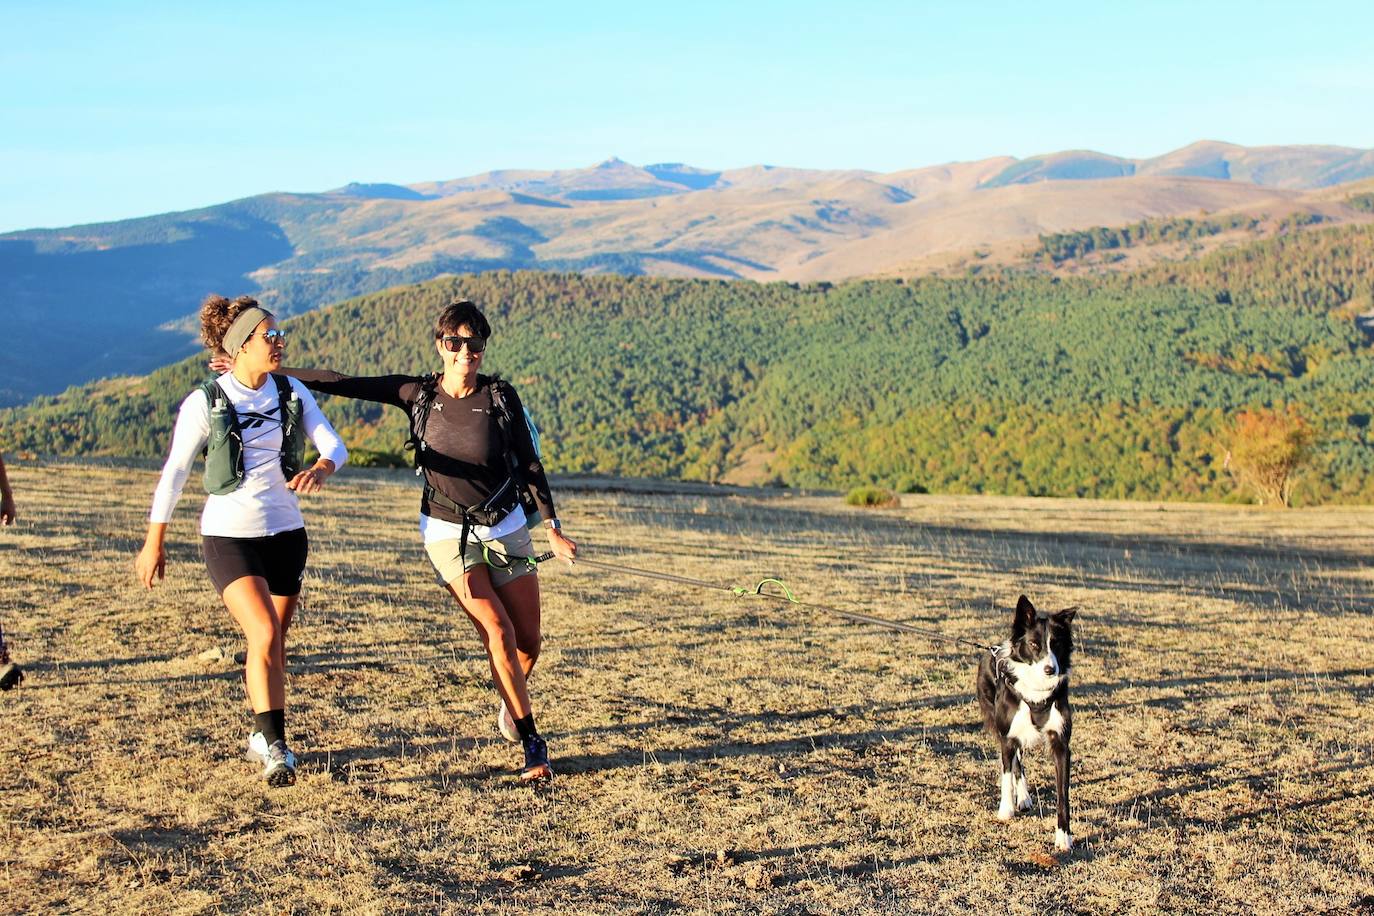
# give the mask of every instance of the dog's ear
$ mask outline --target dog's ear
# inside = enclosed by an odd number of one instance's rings
[[[1036,619],[1036,609],[1024,593],[1019,597],[1015,613],[1013,627],[1013,641],[1018,640],[1034,623]]]
[[[1072,607],[1066,608],[1053,613],[1052,618],[1057,622],[1065,624],[1071,623],[1074,619],[1079,609],[1076,605]]]

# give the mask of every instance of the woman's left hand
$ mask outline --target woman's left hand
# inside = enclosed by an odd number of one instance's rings
[[[212,370],[219,373],[227,372],[232,370],[234,363],[233,358],[222,350],[218,350],[211,358],[208,363],[208,367]]]
[[[549,544],[556,558],[564,560],[570,567],[574,565],[577,549],[576,543],[566,537],[561,530],[553,529],[548,531]]]
[[[288,488],[293,490],[298,494],[307,494],[320,492],[323,488],[324,481],[333,473],[334,469],[333,463],[327,459],[321,459],[312,467],[298,473],[292,480],[287,483]]]

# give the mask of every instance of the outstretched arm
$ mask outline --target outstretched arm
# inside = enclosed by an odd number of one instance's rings
[[[418,381],[414,376],[390,375],[370,377],[353,377],[332,370],[279,366],[274,373],[299,380],[312,390],[329,394],[387,404],[404,409],[415,399]],[[209,362],[209,367],[216,372],[231,371],[234,361],[226,354],[220,351]]]

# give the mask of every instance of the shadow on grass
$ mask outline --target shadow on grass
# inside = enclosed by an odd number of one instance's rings
[[[109,670],[121,667],[170,662],[179,657],[169,654],[155,654],[153,655],[120,657],[57,662],[38,660],[24,664],[26,671],[32,674],[43,672],[58,672],[70,670]]]
[[[1083,684],[1076,681],[1071,692],[1076,696],[1110,696],[1128,689],[1155,690],[1173,688],[1213,687],[1230,684],[1251,684],[1292,683],[1322,679],[1336,679],[1369,676],[1372,668],[1360,667],[1321,672],[1305,671],[1255,670],[1148,680],[1126,680]],[[1200,697],[1193,695],[1174,697],[1153,698],[1140,701],[1139,705],[1153,708],[1182,709],[1187,703],[1200,699],[1241,698],[1250,694],[1226,694],[1215,690]],[[1347,692],[1357,696],[1374,691],[1374,687],[1364,687],[1323,683],[1323,689],[1335,692]]]
[[[1368,558],[1362,551],[1279,543],[1230,542],[1217,539],[1203,541],[1153,532],[1133,534],[1082,530],[1036,531],[983,528],[956,524],[923,522],[917,518],[850,513],[843,517],[847,528],[891,542],[884,552],[889,554],[901,549],[940,540],[981,548],[981,554],[1027,553],[1026,548],[1058,547],[1076,553],[1085,548],[1103,550],[1118,556],[1124,551],[1167,554],[1180,559],[1220,561],[1224,559],[1276,569],[1322,564],[1332,568],[1363,568]],[[806,526],[822,532],[835,532],[836,515],[807,510],[759,504],[750,508],[751,525],[764,530],[794,530]],[[690,527],[696,529],[711,526],[712,514],[691,514]],[[723,534],[733,529],[717,523]],[[672,527],[669,517],[661,520]],[[642,522],[644,516],[632,516]]]
[[[1152,805],[1201,793],[1243,785],[1262,795],[1274,791],[1281,775],[1274,771],[1231,772],[1233,764],[1229,761],[1190,764],[1183,767],[1172,767],[1159,771],[1160,778],[1175,778],[1186,773],[1191,781],[1161,787],[1150,792],[1137,794],[1110,807],[1121,808],[1128,803],[1134,806],[1142,802]],[[1282,806],[1270,805],[1233,813],[1221,818],[1191,817],[1166,810],[1164,814],[1152,812],[1151,819],[1163,818],[1173,824],[1212,828],[1252,820],[1258,817],[1296,811],[1361,797],[1361,793],[1343,791]],[[1343,773],[1370,770],[1370,763],[1364,760],[1347,760],[1310,768],[1304,771],[1303,777],[1315,783]]]
[[[801,863],[794,861],[814,853],[843,851],[848,844],[836,841],[756,850],[703,851],[679,857],[668,866],[675,875],[689,875],[693,872],[704,874],[731,866],[744,866],[761,864],[778,865],[787,861],[795,871],[771,874],[763,881],[769,886],[787,886],[821,878],[843,877],[858,879],[916,864],[935,864],[950,858],[954,853],[945,852],[911,856],[899,859],[866,858],[846,864]]]
[[[1374,603],[1374,587],[1351,581],[1332,586],[1313,578],[1299,586],[1290,577],[1294,567],[1320,570],[1322,574],[1359,571],[1368,563],[1360,551],[1278,544],[1206,542],[1151,533],[1130,536],[1097,532],[1046,532],[995,530],[945,524],[925,525],[910,519],[855,515],[845,517],[855,540],[884,540],[883,559],[898,558],[903,550],[926,555],[959,557],[992,573],[1025,579],[1024,568],[1050,563],[1081,571],[1073,575],[1031,572],[1030,582],[1065,588],[1136,592],[1142,594],[1221,598],[1270,609],[1312,610],[1321,613],[1349,612]],[[750,522],[760,530],[813,529],[819,536],[834,531],[835,517],[809,511],[756,504]],[[872,551],[859,551],[838,564],[828,560],[810,560],[810,567],[829,566],[838,574],[849,574],[867,564]],[[663,525],[696,530],[722,525],[709,515],[690,515],[685,525],[673,516],[684,514],[659,511]],[[920,578],[933,583],[949,579],[948,573],[920,573]],[[1217,580],[1216,586],[1194,584],[1201,577]]]

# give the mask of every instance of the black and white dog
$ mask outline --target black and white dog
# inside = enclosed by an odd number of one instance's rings
[[[986,728],[999,740],[1001,751],[999,819],[1010,820],[1017,812],[1029,809],[1032,803],[1022,763],[1022,752],[1046,740],[1056,762],[1057,820],[1055,847],[1062,852],[1072,849],[1069,800],[1071,714],[1068,697],[1071,656],[1073,646],[1072,623],[1078,609],[1070,608],[1047,616],[1039,614],[1025,595],[1020,596],[1015,612],[1011,639],[981,657],[977,671],[976,692]]]

